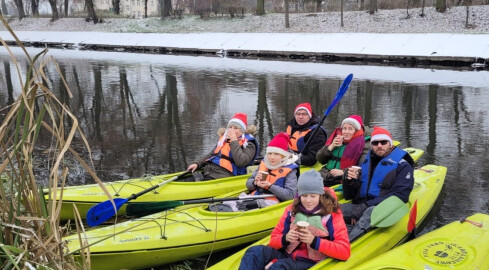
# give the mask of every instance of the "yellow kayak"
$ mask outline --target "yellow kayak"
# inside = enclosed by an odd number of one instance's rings
[[[329,258],[320,262],[310,269],[352,269],[374,257],[384,253],[396,246],[406,241],[408,237],[407,226],[409,215],[407,215],[398,222],[390,227],[382,228],[378,228],[371,230],[351,244],[351,257],[346,261],[342,261]],[[415,184],[414,188],[410,196],[409,207],[417,200],[417,217],[416,224],[418,225],[424,222],[435,203],[442,189],[446,174],[446,167],[431,165],[427,165],[414,171]],[[210,270],[230,269],[238,269],[242,257],[247,247],[211,267]],[[252,245],[268,245],[271,236],[266,237]],[[341,204],[346,201],[340,201]]]
[[[209,212],[207,205],[186,205],[155,214],[113,225],[91,230],[81,235],[82,241],[90,245],[90,250],[92,269],[118,269],[122,268],[135,269],[145,269],[190,258],[201,256],[260,239],[270,234],[285,209],[292,201],[287,201],[269,207],[242,212]],[[80,246],[78,235],[72,235],[62,239],[67,242],[69,251],[76,254],[79,252]],[[419,177],[419,181],[426,182],[421,179],[430,178],[438,173],[427,174],[418,170],[415,177]],[[238,194],[227,194],[226,197],[233,197]],[[438,171],[438,167],[432,166]]]
[[[131,201],[132,202],[154,202],[172,200],[188,200],[214,197],[245,188],[246,179],[252,175],[250,173],[245,175],[237,176],[198,182],[185,182],[173,181],[166,184]],[[71,186],[56,190],[56,195],[53,191],[50,197],[59,199],[62,191],[63,202],[60,214],[60,220],[74,219],[73,208],[75,204],[81,216],[84,219],[89,208],[109,199],[98,183],[80,186]],[[164,181],[183,173],[179,172],[171,174],[158,176],[151,176],[140,178],[110,182],[103,183],[105,187],[113,198],[127,198],[137,193],[156,185]],[[421,150],[413,148],[404,148],[416,160],[425,152]],[[118,216],[125,214],[125,206],[124,204],[118,212]],[[320,170],[321,164],[317,163],[314,167],[316,170]],[[310,167],[303,167],[300,171],[310,169]],[[46,194],[44,198],[49,199],[49,194]]]
[[[489,215],[480,213],[477,213],[465,219],[465,221],[456,221],[423,235],[388,252],[379,256],[355,269],[364,270],[389,269],[489,269]]]

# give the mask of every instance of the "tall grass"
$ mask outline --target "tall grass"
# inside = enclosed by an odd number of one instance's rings
[[[4,40],[0,38],[2,45],[9,53],[17,72],[21,93],[12,105],[1,110],[9,110],[0,126],[0,269],[68,269],[89,268],[89,258],[85,258],[81,264],[75,262],[72,256],[68,256],[62,238],[67,229],[60,224],[59,215],[61,208],[61,200],[54,200],[51,198],[63,198],[60,187],[64,186],[69,170],[64,161],[65,155],[72,154],[97,181],[102,184],[93,171],[69,145],[75,140],[82,140],[88,151],[90,151],[88,144],[78,125],[78,121],[65,105],[59,101],[46,84],[47,77],[43,70],[49,65],[54,65],[59,72],[58,66],[52,57],[47,56],[46,48],[32,59],[1,15],[0,19],[22,49],[30,64],[26,72],[22,72],[18,62]],[[41,134],[51,139],[51,144],[45,162],[50,169],[47,200],[42,188],[37,184],[33,168],[34,150]],[[78,218],[75,222],[80,234],[83,230],[83,225]],[[72,97],[67,83],[63,80],[69,96]]]

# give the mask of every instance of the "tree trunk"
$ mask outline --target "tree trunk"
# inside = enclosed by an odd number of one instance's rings
[[[66,18],[68,17],[69,1],[70,0],[64,0],[64,17]]]
[[[171,15],[172,5],[171,0],[163,0],[162,14],[162,18],[169,17]]]
[[[264,0],[257,0],[257,7],[256,14],[259,15],[264,15],[265,13]]]
[[[32,15],[35,15],[33,16],[39,15],[39,0],[31,0],[31,3]],[[2,5],[3,5],[5,0],[2,0]]]
[[[376,12],[377,8],[377,0],[370,0],[369,9],[369,14],[374,14]]]
[[[425,16],[424,12],[425,4],[425,0],[423,0],[422,3],[422,8],[420,16],[423,17]]]
[[[120,15],[120,0],[114,0],[113,2],[114,12],[116,15]]]
[[[446,5],[446,0],[436,0],[435,8],[436,10],[437,11],[442,13],[446,11],[447,6]]]
[[[284,5],[285,3],[285,26],[286,28],[290,28],[289,19],[289,0],[285,0]]]
[[[341,27],[345,26],[344,25],[344,21],[343,18],[344,18],[343,14],[344,6],[344,0],[341,0],[340,8],[341,12]]]
[[[322,0],[317,0],[316,3],[316,12],[321,12],[321,6]]]
[[[88,12],[88,17],[85,19],[88,21],[93,20],[94,24],[98,23],[98,18],[95,11],[94,7],[93,0],[86,0],[86,4]]]
[[[471,0],[467,0],[465,1],[466,3],[466,20],[465,27],[468,28],[469,28],[469,7],[472,1]]]
[[[50,20],[54,21],[60,18],[59,17],[58,11],[56,5],[56,0],[49,0],[49,3],[51,8],[52,14],[52,19]]]
[[[19,20],[21,20],[26,17],[25,12],[23,6],[23,1],[21,0],[15,0],[16,8],[17,6]]]
[[[406,10],[407,14],[406,13],[406,18],[410,18],[409,11],[410,0],[407,0],[407,6]]]
[[[147,15],[148,11],[148,0],[144,0],[144,18],[148,18],[148,13]]]

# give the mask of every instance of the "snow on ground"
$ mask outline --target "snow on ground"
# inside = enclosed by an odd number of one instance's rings
[[[372,16],[365,11],[352,11],[344,13],[344,27],[340,28],[340,12],[310,13],[290,13],[290,29],[285,28],[284,14],[270,13],[263,16],[257,16],[247,13],[244,18],[214,17],[204,20],[197,16],[187,15],[182,19],[167,19],[163,20],[159,18],[137,19],[106,18],[103,23],[95,24],[86,21],[82,18],[67,18],[51,22],[49,18],[27,18],[21,21],[14,19],[9,22],[14,31],[87,31],[110,32],[161,33],[205,33],[209,32],[230,33],[346,33],[350,32],[371,33],[461,33],[470,34],[489,33],[489,5],[483,6],[471,6],[469,22],[475,28],[465,28],[466,8],[462,6],[449,8],[445,13],[439,13],[432,7],[426,7],[424,12],[426,16],[421,17],[421,8],[410,9],[410,18],[406,19],[406,9],[390,10],[380,10]],[[0,30],[5,30],[2,24]]]

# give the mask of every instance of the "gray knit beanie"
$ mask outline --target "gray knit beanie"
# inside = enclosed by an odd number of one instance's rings
[[[304,194],[324,194],[324,190],[323,179],[320,174],[320,173],[313,169],[312,169],[308,171],[307,171],[300,175],[300,176],[298,180],[298,195],[301,196]]]

